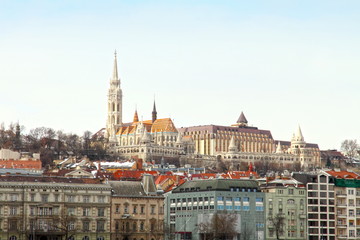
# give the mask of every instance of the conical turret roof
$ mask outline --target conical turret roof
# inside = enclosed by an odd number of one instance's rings
[[[138,122],[139,120],[137,110],[135,110],[134,119],[133,117],[133,122]]]
[[[295,140],[298,141],[304,141],[304,138],[299,124],[297,131],[295,135]]]
[[[247,124],[248,122],[243,112],[242,111],[237,121],[237,123],[240,123]]]

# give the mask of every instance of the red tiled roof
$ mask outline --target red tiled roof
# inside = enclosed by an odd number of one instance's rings
[[[329,174],[337,178],[358,178],[359,176],[359,175],[353,172],[343,171],[325,171]]]

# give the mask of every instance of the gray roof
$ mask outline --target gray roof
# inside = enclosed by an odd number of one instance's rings
[[[237,121],[237,123],[248,123],[248,122],[243,112],[242,111]]]
[[[146,196],[146,194],[142,186],[142,184],[141,182],[129,181],[109,181],[111,188],[112,186],[113,196],[130,196],[135,197]]]
[[[175,193],[179,192],[204,191],[209,191],[211,188],[211,191],[230,191],[231,188],[242,188],[259,189],[258,184],[255,180],[230,179],[210,179],[208,180],[198,180],[188,181],[183,184],[177,188],[172,191]]]

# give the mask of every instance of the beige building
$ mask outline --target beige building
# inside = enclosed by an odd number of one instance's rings
[[[104,184],[96,179],[84,179],[22,176],[1,176],[0,179],[0,239],[23,240],[31,239],[38,240],[59,240],[63,239],[90,240],[103,240],[110,239],[110,211],[111,189],[109,184]]]
[[[164,197],[160,194],[157,193],[153,178],[151,175],[144,175],[142,182],[126,181],[111,181],[110,184],[113,188],[111,217],[112,221],[111,226],[111,240],[160,240],[164,239]]]
[[[237,141],[234,136],[231,137],[228,149],[226,152],[219,153],[222,158],[227,162],[234,168],[236,168],[236,165],[240,162],[270,161],[276,163],[285,168],[291,168],[297,165],[304,169],[313,168],[321,165],[320,156],[320,150],[317,144],[307,143],[305,141],[302,133],[300,127],[296,131],[293,136],[291,141],[275,141],[276,145],[276,150],[272,152],[251,152],[241,151],[241,143]]]

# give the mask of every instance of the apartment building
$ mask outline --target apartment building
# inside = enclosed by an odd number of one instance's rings
[[[96,179],[63,178],[24,176],[0,176],[0,239],[23,240],[59,240],[64,239],[75,240],[105,240],[110,239],[110,211],[111,189],[109,184],[106,184]]]
[[[296,240],[303,240],[307,239],[307,221],[306,210],[307,206],[306,201],[306,188],[302,183],[294,179],[276,179],[260,187],[265,194],[266,203],[265,217],[267,221],[266,228],[266,235],[268,240],[277,239],[278,235],[281,239]],[[276,224],[278,221],[280,224]]]
[[[162,192],[157,191],[152,175],[144,173],[142,181],[110,181],[113,191],[112,195],[111,226],[111,240],[160,240],[164,239],[164,197],[162,196]]]
[[[321,170],[317,172],[312,174],[294,173],[293,178],[305,184],[307,189],[307,208],[308,230],[308,239],[311,240],[333,240],[337,239],[336,236],[336,229],[339,225],[336,223],[335,200],[335,194],[334,190],[335,184],[335,178],[331,175],[325,171]]]
[[[355,173],[346,171],[328,171],[326,172],[335,178],[335,190],[336,220],[336,231],[337,239],[360,239],[360,184],[359,175]]]

